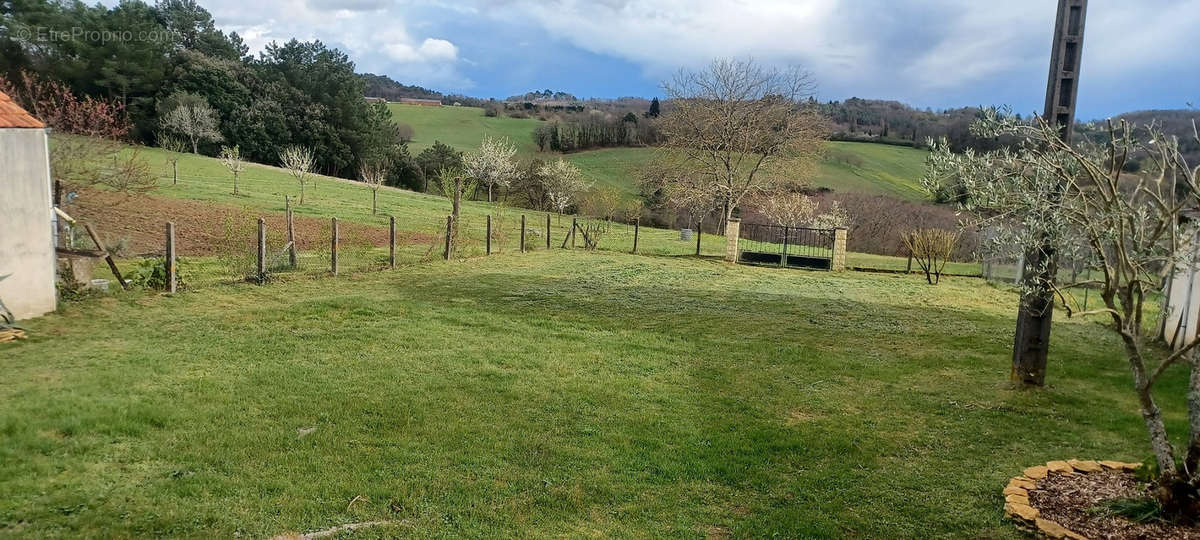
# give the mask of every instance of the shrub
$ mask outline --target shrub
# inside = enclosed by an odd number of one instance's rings
[[[937,284],[944,268],[954,250],[958,240],[958,232],[939,229],[922,228],[909,231],[902,236],[906,246],[923,271],[929,284]]]
[[[133,270],[124,276],[131,285],[137,287],[158,290],[164,290],[168,288],[168,279],[165,259],[141,259]],[[183,288],[185,283],[184,269],[187,265],[182,258],[176,260],[176,283],[178,288]]]

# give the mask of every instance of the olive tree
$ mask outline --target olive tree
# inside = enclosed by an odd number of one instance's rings
[[[800,68],[777,69],[765,67],[751,60],[714,60],[707,68],[695,71],[683,70],[663,85],[671,106],[659,121],[666,141],[657,156],[655,167],[676,170],[666,179],[701,180],[710,183],[718,194],[726,223],[746,196],[777,191],[782,187],[798,184],[815,169],[826,138],[826,122],[817,109],[807,101],[814,94],[815,84],[810,74]]]
[[[1196,182],[1200,167],[1185,163],[1178,138],[1165,135],[1156,124],[1135,128],[1124,121],[1108,123],[1104,143],[1075,146],[1062,142],[1056,127],[1039,118],[1028,123],[992,109],[971,129],[983,137],[1012,136],[1019,142],[1014,147],[986,153],[952,153],[945,141],[934,143],[924,184],[931,189],[949,184],[965,196],[962,206],[997,231],[991,244],[1035,248],[1046,244],[1060,257],[1069,256],[1085,265],[1084,279],[1077,283],[1059,283],[1038,277],[1055,262],[1047,259],[1027,271],[1023,286],[1026,298],[1049,292],[1063,304],[1068,316],[1102,315],[1120,339],[1159,474],[1156,495],[1167,515],[1187,522],[1200,515],[1200,355],[1193,354],[1197,340],[1169,351],[1154,343],[1158,333],[1147,318],[1147,298],[1156,294],[1184,263],[1184,257],[1197,240],[1197,223],[1188,215],[1200,206],[1200,186]],[[1183,448],[1173,446],[1153,390],[1164,374],[1180,363],[1190,369],[1188,400],[1189,435]],[[1098,290],[1103,306],[1089,311],[1079,311],[1069,290],[1084,286]],[[1126,167],[1132,156],[1143,156],[1143,170],[1131,174]],[[1184,452],[1184,460],[1176,461],[1178,451]],[[1194,128],[1192,138],[1200,142]]]

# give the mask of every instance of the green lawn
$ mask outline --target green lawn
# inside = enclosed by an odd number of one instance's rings
[[[1148,450],[1116,340],[1096,323],[1056,320],[1046,391],[1014,391],[1007,382],[1016,296],[973,279],[948,278],[933,288],[915,276],[782,270],[683,258],[555,251],[407,267],[394,271],[256,286],[244,284],[167,297],[133,292],[71,304],[61,313],[27,322],[32,339],[0,346],[0,494],[0,537],[265,537],[289,531],[313,531],[353,522],[384,520],[393,524],[354,536],[463,537],[1021,537],[1002,516],[1001,488],[1027,465],[1068,457],[1140,460]],[[1160,386],[1171,429],[1183,429],[1184,376],[1174,370]]]
[[[468,150],[478,148],[484,136],[506,137],[516,144],[522,155],[535,154],[537,149],[530,135],[540,122],[536,119],[516,119],[505,116],[499,117],[485,117],[481,108],[469,107],[431,107],[394,103],[388,103],[394,121],[411,125],[414,130],[414,139],[409,146],[413,155],[430,146],[437,140],[460,150]]]
[[[437,140],[461,150],[470,150],[478,147],[484,135],[508,138],[517,145],[522,159],[555,159],[562,156],[581,168],[587,178],[599,185],[617,188],[632,198],[638,195],[636,184],[637,169],[650,158],[654,150],[647,148],[617,148],[596,150],[563,155],[549,152],[538,153],[530,134],[540,122],[535,119],[516,119],[508,117],[484,117],[482,109],[467,107],[427,107],[394,103],[388,105],[395,120],[414,126],[415,138],[410,147],[414,154],[433,144]],[[816,186],[829,188],[841,192],[857,192],[888,195],[902,199],[919,201],[929,198],[918,183],[924,171],[925,150],[878,144],[834,141],[829,143],[827,155],[811,181]]]

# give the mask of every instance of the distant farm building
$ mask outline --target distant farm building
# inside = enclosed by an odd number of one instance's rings
[[[368,103],[374,104],[375,103],[387,103],[387,100],[385,98],[377,97],[366,97],[365,100]]]
[[[399,103],[413,105],[436,107],[442,107],[442,102],[437,99],[406,98],[400,98]]]
[[[56,309],[55,267],[56,259],[53,235],[53,215],[47,134],[44,124],[17,105],[5,93],[0,93],[0,193],[0,272],[0,300],[17,319],[39,316]]]

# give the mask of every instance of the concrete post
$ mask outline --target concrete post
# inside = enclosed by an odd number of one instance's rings
[[[726,224],[726,246],[725,261],[737,263],[739,253],[740,219],[736,218],[731,218]]]
[[[841,272],[846,270],[846,258],[848,229],[844,227],[835,228],[834,235],[834,247],[831,271]]]

